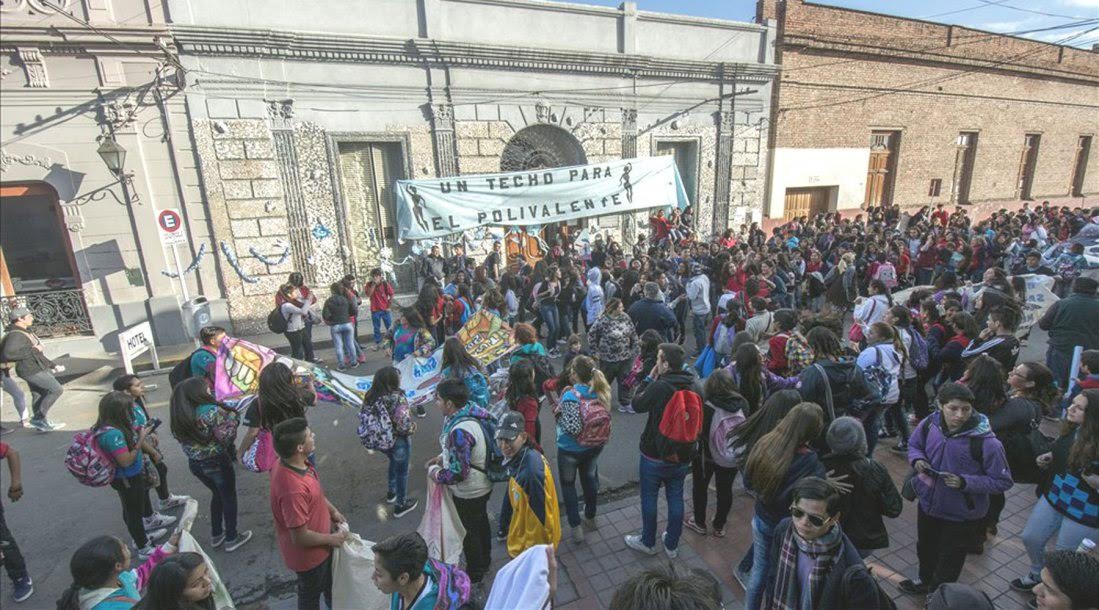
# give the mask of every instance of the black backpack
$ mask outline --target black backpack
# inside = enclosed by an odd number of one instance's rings
[[[533,366],[535,375],[535,383],[539,398],[544,397],[543,383],[557,376],[557,374],[551,361],[547,356],[540,354],[531,354],[519,353],[514,356],[529,359]]]
[[[182,360],[173,367],[169,373],[168,378],[170,387],[174,389],[178,384],[191,377],[191,362],[193,357],[201,348],[190,353],[186,358]]]
[[[496,435],[496,428],[494,420],[485,420],[473,417],[464,417],[455,422],[451,429],[466,421],[474,421],[479,424],[486,444],[485,468],[481,468],[470,462],[470,467],[484,474],[492,483],[509,481],[510,475],[505,465],[505,458],[497,443],[492,440]]]
[[[267,326],[270,331],[277,334],[282,334],[287,332],[288,322],[286,318],[282,313],[281,306],[277,306],[267,315]]]

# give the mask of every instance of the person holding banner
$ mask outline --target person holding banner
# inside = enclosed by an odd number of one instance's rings
[[[441,374],[444,379],[458,379],[463,381],[470,393],[470,400],[480,407],[487,409],[490,397],[488,382],[482,370],[480,362],[466,351],[464,344],[457,336],[450,336],[444,343]]]

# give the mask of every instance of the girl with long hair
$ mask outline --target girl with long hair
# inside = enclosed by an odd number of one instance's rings
[[[201,554],[192,552],[181,552],[166,558],[155,567],[149,575],[146,585],[146,594],[134,610],[215,610],[216,606],[213,594],[214,590],[209,567]]]
[[[594,529],[599,481],[597,459],[604,446],[582,446],[578,440],[582,427],[580,410],[581,401],[594,402],[604,409],[610,409],[611,389],[604,376],[590,357],[581,355],[574,358],[570,364],[572,385],[563,392],[560,407],[555,410],[558,473],[569,524],[571,528],[573,541],[578,543],[584,541],[584,525],[589,529]],[[580,515],[575,483],[578,475],[584,498],[585,510],[583,523]]]
[[[487,379],[478,360],[469,354],[461,340],[456,336],[448,337],[444,344],[441,367],[441,374],[443,378],[459,379],[464,382],[470,393],[470,399],[480,407],[487,409],[490,397]]]
[[[536,448],[541,452],[541,426],[539,418],[540,405],[538,391],[535,382],[535,369],[529,360],[520,360],[511,365],[508,372],[508,383],[505,393],[505,400],[509,409],[522,413],[525,421],[525,430]]]
[[[709,483],[712,478],[715,482],[717,501],[711,533],[718,538],[725,537],[725,526],[732,504],[732,488],[737,472],[736,468],[720,466],[713,459],[714,448],[710,446],[711,429],[716,415],[737,417],[742,420],[750,414],[749,404],[738,390],[731,375],[725,370],[720,369],[713,372],[707,379],[704,387],[703,426],[699,437],[702,447],[692,461],[692,493],[694,515],[684,518],[684,526],[702,535],[707,535],[706,513]],[[725,444],[732,439],[724,439]]]
[[[915,345],[915,335],[919,331],[913,327],[910,310],[905,305],[895,305],[887,311],[883,321],[892,327],[897,337],[897,342],[903,350],[902,364],[898,378],[899,398],[892,408],[884,412],[884,428],[898,435],[898,444],[890,449],[897,453],[907,453],[908,421],[908,411],[913,410],[916,397],[918,372],[912,361],[913,350]]]
[[[307,408],[315,405],[317,397],[310,378],[304,382],[295,377],[287,365],[280,362],[271,362],[260,371],[256,396],[247,405],[241,423],[247,429],[238,449],[238,457],[242,460],[252,446],[261,430],[271,434],[279,423],[298,417],[305,418]]]
[[[69,566],[72,582],[57,602],[57,610],[128,610],[141,596],[141,592],[147,584],[151,573],[158,564],[177,551],[180,534],[176,533],[162,546],[149,553],[140,567],[131,570],[132,557],[129,546],[114,536],[104,535],[90,539],[77,548],[70,559]]]
[[[750,342],[741,344],[735,349],[733,360],[724,370],[728,372],[742,397],[747,401],[749,408],[748,413],[756,411],[760,406],[772,393],[784,389],[796,388],[798,381],[797,377],[782,377],[770,371],[764,366],[762,356],[757,346]]]
[[[424,357],[429,355],[436,349],[437,343],[429,326],[425,321],[417,307],[401,307],[400,312],[400,317],[394,325],[388,341],[388,350],[394,363],[399,363],[409,356]]]
[[[159,482],[156,488],[158,498],[154,506],[156,510],[167,510],[185,504],[191,497],[171,494],[169,489],[167,475],[168,469],[163,456],[159,449],[159,438],[155,430],[150,430],[141,448],[144,456],[148,457],[157,471]],[[153,420],[145,403],[145,395],[146,389],[142,381],[137,375],[125,374],[113,380],[113,390],[128,393],[133,399],[132,417],[135,430],[139,430]]]
[[[824,411],[824,422],[821,435],[814,441],[814,447],[823,454],[828,448],[823,432],[835,417],[845,414],[840,411],[856,401],[880,400],[875,389],[870,387],[857,362],[845,349],[836,332],[825,326],[815,326],[806,333],[806,341],[815,356],[813,364],[805,368],[799,376],[800,384],[798,389],[804,400],[820,405]]]
[[[958,312],[947,319],[947,325],[952,334],[939,352],[939,357],[942,367],[939,376],[939,383],[958,380],[964,372],[964,363],[962,354],[966,346],[979,335],[979,330],[976,322],[972,315],[964,312]]]
[[[383,452],[388,459],[387,487],[386,502],[394,505],[394,518],[400,518],[417,507],[418,500],[406,497],[411,450],[411,436],[416,430],[416,424],[413,422],[405,393],[401,387],[400,372],[395,367],[387,366],[377,371],[374,375],[371,386],[364,396],[359,415],[360,423],[358,430],[360,438],[365,439],[370,432],[368,425],[369,421],[382,419],[380,416],[383,411],[391,424],[394,438],[393,446],[388,450]]]
[[[216,548],[225,545],[226,552],[233,552],[252,538],[252,531],[237,532],[237,498],[233,446],[239,424],[239,414],[227,405],[215,399],[204,378],[190,378],[180,383],[173,389],[170,405],[170,426],[172,434],[180,443],[193,475],[212,492],[210,507],[211,529],[211,547]]]
[[[140,556],[145,559],[155,550],[149,539],[149,533],[158,538],[166,534],[165,527],[173,523],[176,518],[154,514],[149,497],[142,449],[152,426],[146,425],[136,428],[133,418],[133,397],[126,392],[112,391],[101,397],[98,408],[98,417],[91,430],[99,447],[115,464],[115,475],[110,485],[117,493],[121,503],[123,520]]]
[[[997,361],[986,354],[982,354],[972,360],[959,381],[973,392],[976,399],[973,406],[976,411],[989,416],[999,410],[1007,400],[1007,389],[1004,383],[1005,376],[1003,369]]]
[[[1076,549],[1084,538],[1099,540],[1099,389],[1086,389],[1072,400],[1062,421],[1060,437],[1053,442],[1051,451],[1037,457],[1037,463],[1047,474],[1038,487],[1040,497],[1033,509],[1021,536],[1031,564],[1029,576],[1012,580],[1011,587],[1020,591],[1029,591],[1040,579],[1047,543],[1056,536],[1055,549],[1060,550]]]
[[[412,308],[418,313],[420,324],[414,328],[425,328],[432,337],[435,344],[439,343],[444,339],[443,324],[445,301],[442,292],[437,284],[429,281],[424,283],[419,292],[415,303]],[[402,308],[402,317],[408,319],[407,308]]]
[[[744,486],[755,495],[755,514],[752,521],[753,541],[753,560],[751,574],[747,582],[745,607],[751,609],[759,608],[768,574],[771,544],[774,530],[780,521],[788,515],[794,484],[803,477],[812,476],[823,478],[827,476],[825,467],[809,444],[821,434],[824,420],[822,409],[816,404],[803,402],[795,406],[775,427],[756,442],[749,455],[744,470]]]

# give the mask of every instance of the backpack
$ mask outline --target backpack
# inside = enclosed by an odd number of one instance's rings
[[[579,409],[581,428],[576,440],[583,447],[601,447],[607,443],[611,433],[611,418],[608,408],[596,398],[587,398],[581,397],[579,401]]]
[[[254,441],[241,459],[241,463],[246,470],[258,473],[267,472],[273,467],[278,458],[273,446],[273,435],[271,431],[260,427]],[[237,408],[238,412],[244,412],[252,401],[256,401],[257,410],[261,411],[262,407],[255,395],[247,397],[238,404]]]
[[[739,410],[735,413],[730,413],[719,408],[715,408],[708,440],[710,453],[714,463],[721,467],[730,468],[736,467],[736,452],[730,440],[733,430],[746,420],[743,411]]]
[[[89,430],[76,433],[64,459],[65,466],[69,471],[81,484],[91,487],[102,487],[110,485],[115,478],[116,464],[102,449],[98,443],[98,437],[110,428],[96,431]]]
[[[895,288],[898,284],[896,270],[893,264],[887,261],[881,264],[877,270],[877,279],[883,282],[885,286],[891,289]]]
[[[909,328],[908,332],[911,338],[911,345],[909,355],[909,360],[915,370],[920,371],[926,370],[929,365],[929,348],[926,338],[914,328]]]
[[[191,362],[193,358],[202,348],[192,352],[184,359],[177,363],[170,371],[168,376],[169,386],[173,389],[179,384],[191,377]]]
[[[272,333],[281,334],[287,332],[288,324],[287,318],[282,313],[280,304],[267,315],[267,327]]]
[[[655,441],[659,455],[651,456],[663,461],[682,464],[689,463],[695,455],[703,423],[702,399],[694,390],[676,390],[666,404],[660,421],[657,428],[657,437]]]
[[[723,322],[719,322],[713,336],[713,348],[715,352],[724,356],[732,356],[732,346],[737,332],[735,325],[731,326],[726,326]]]
[[[393,424],[390,415],[386,409],[372,404],[369,408],[362,409],[359,414],[360,424],[357,431],[361,444],[367,449],[385,452],[391,450],[395,444],[395,437]]]
[[[881,397],[881,401],[869,401],[865,400],[853,401],[851,405],[852,414],[864,419],[868,416],[870,408],[883,402],[894,381],[894,375],[882,365],[881,349],[874,346],[876,358],[875,363],[863,369],[863,374],[868,386]]]
[[[539,399],[544,396],[543,384],[550,379],[557,376],[552,363],[546,355],[536,354],[517,353],[515,356],[529,359],[534,368],[536,388],[539,390]]]
[[[456,421],[450,428],[451,431],[464,421],[475,421],[480,426],[485,444],[485,465],[482,469],[471,462],[469,467],[482,473],[493,483],[509,481],[510,476],[504,464],[504,457],[496,442],[496,425],[494,421],[467,416]]]

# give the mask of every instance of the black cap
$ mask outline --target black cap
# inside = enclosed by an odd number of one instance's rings
[[[515,411],[508,411],[501,418],[496,431],[496,439],[511,440],[517,437],[519,433],[524,432],[526,422],[522,413]]]

